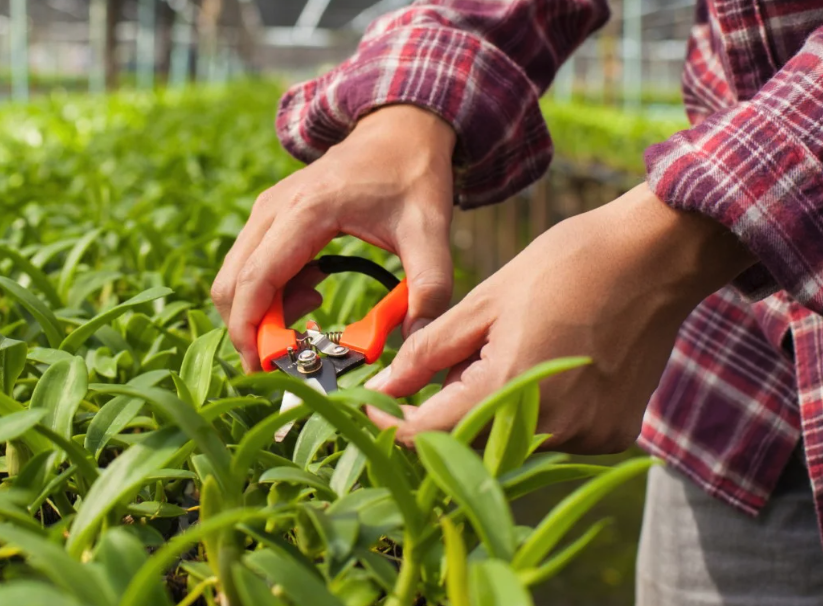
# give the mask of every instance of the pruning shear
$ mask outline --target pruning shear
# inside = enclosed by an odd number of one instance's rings
[[[287,328],[284,320],[282,291],[277,293],[273,302],[258,328],[257,340],[259,357],[264,371],[279,370],[302,380],[320,393],[329,393],[336,390],[338,377],[360,365],[374,363],[382,353],[388,336],[404,319],[408,310],[408,287],[405,279],[399,280],[390,272],[370,260],[358,257],[327,255],[312,262],[325,274],[352,272],[364,274],[377,280],[390,291],[362,320],[349,325],[342,332],[323,332],[315,321],[308,322],[305,333]],[[281,413],[297,406],[303,401],[288,391],[282,399]],[[289,423],[275,434],[276,441],[281,442],[291,427]]]

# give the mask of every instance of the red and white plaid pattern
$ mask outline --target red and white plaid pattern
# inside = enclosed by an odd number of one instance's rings
[[[647,150],[648,181],[658,196],[675,208],[703,213],[724,224],[758,255],[760,263],[739,277],[735,284],[706,299],[685,322],[669,364],[647,412],[640,443],[718,497],[751,514],[761,509],[802,436],[821,520],[823,516],[823,163],[823,3],[819,0],[699,0],[683,78],[684,99],[693,127]],[[389,103],[408,103],[427,108],[451,122],[460,137],[455,162],[457,203],[470,207],[502,200],[541,175],[553,150],[537,102],[565,58],[609,16],[605,0],[421,0],[374,22],[352,58],[322,77],[293,87],[283,98],[276,122],[282,142],[295,156],[311,162],[348,134],[360,116]]]

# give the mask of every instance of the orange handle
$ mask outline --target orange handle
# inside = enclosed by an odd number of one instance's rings
[[[408,312],[408,288],[405,278],[361,320],[346,327],[341,337],[340,344],[351,349],[363,353],[368,364],[374,363],[381,355],[388,335],[402,322]]]
[[[275,295],[271,306],[260,324],[257,336],[258,352],[263,370],[270,371],[273,367],[273,360],[286,354],[289,347],[297,348],[296,332],[285,327],[282,290]]]

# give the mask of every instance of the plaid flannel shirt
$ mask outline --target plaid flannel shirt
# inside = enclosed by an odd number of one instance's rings
[[[823,6],[819,0],[698,0],[697,16],[688,47],[683,83],[685,105],[693,127],[647,150],[648,182],[658,196],[674,208],[703,213],[729,227],[761,260],[730,286],[707,298],[684,323],[666,371],[647,411],[640,443],[719,498],[753,515],[763,506],[802,437],[820,520],[823,516],[823,166]],[[361,116],[388,103],[412,103],[437,113],[454,127],[460,140],[454,157],[456,202],[466,208],[499,201],[541,176],[551,159],[552,145],[537,102],[570,52],[609,17],[606,0],[422,0],[373,22],[354,56],[324,76],[291,88],[282,99],[277,119],[278,132],[287,149],[305,161],[312,161],[347,135]]]

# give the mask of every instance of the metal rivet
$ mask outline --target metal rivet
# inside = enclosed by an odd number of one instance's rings
[[[312,372],[318,369],[321,365],[321,361],[317,353],[311,349],[307,349],[300,353],[297,359],[298,370],[301,372],[306,373]]]

